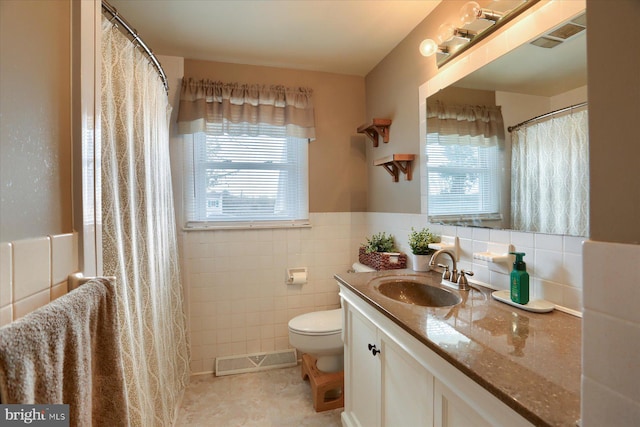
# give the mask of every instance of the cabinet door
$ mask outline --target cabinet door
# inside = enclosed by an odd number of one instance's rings
[[[370,321],[354,310],[350,309],[347,312],[347,333],[345,345],[345,408],[346,416],[353,425],[364,427],[374,427],[379,425],[380,399],[380,359],[379,354],[373,355],[368,345],[376,345],[376,349],[380,347],[377,341],[377,329]]]
[[[381,332],[379,332],[381,347],[382,378],[381,379],[382,425],[390,427],[400,426],[433,427],[433,376],[402,348]]]
[[[436,379],[434,389],[435,399],[435,427],[491,427],[492,425],[487,421],[462,399],[451,391],[446,386]]]

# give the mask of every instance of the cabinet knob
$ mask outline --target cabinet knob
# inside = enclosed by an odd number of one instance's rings
[[[376,347],[376,345],[368,344],[368,348],[372,353],[375,357],[379,352],[380,354],[380,349],[379,351]]]

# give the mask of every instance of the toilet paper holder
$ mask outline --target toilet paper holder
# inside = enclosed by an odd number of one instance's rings
[[[298,267],[296,268],[287,268],[287,284],[303,284],[307,283],[307,267]]]

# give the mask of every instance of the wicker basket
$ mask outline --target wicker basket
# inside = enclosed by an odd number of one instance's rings
[[[402,269],[406,268],[407,262],[407,255],[403,253],[392,253],[378,252],[366,253],[365,248],[360,246],[359,251],[359,262],[377,270],[383,270]]]

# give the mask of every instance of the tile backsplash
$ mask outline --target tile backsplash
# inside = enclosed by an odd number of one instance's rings
[[[417,229],[427,226],[436,234],[458,236],[460,244],[460,267],[475,272],[474,279],[498,289],[508,289],[509,275],[493,271],[485,261],[473,259],[473,252],[485,252],[489,242],[513,244],[516,250],[526,252],[525,260],[531,276],[532,298],[542,298],[577,312],[582,310],[582,284],[581,249],[583,238],[428,224],[424,214],[348,213],[314,213],[310,215],[311,228],[244,230],[206,230],[182,232],[181,239],[184,285],[188,307],[191,344],[191,371],[196,373],[213,371],[216,357],[289,349],[287,324],[292,317],[307,312],[339,307],[338,289],[332,275],[347,270],[358,257],[358,248],[371,234],[383,231],[393,235],[400,251],[410,253],[407,241],[412,226]],[[308,283],[303,285],[286,285],[285,270],[291,267],[308,267]]]
[[[426,226],[437,235],[457,236],[459,240],[460,248],[459,269],[475,272],[472,280],[496,289],[509,289],[509,273],[512,268],[511,264],[506,264],[504,272],[497,271],[486,261],[473,258],[473,253],[486,251],[489,243],[513,244],[515,251],[526,253],[525,260],[530,277],[531,299],[544,299],[572,312],[582,312],[582,242],[587,238],[581,237],[552,235],[493,229],[449,226],[427,223],[425,214],[367,213],[366,234],[382,231],[393,234],[400,251],[411,253],[407,240],[412,227],[419,229]]]
[[[67,275],[78,271],[77,233],[69,233],[8,242],[0,243],[0,327],[46,304],[68,292]]]

